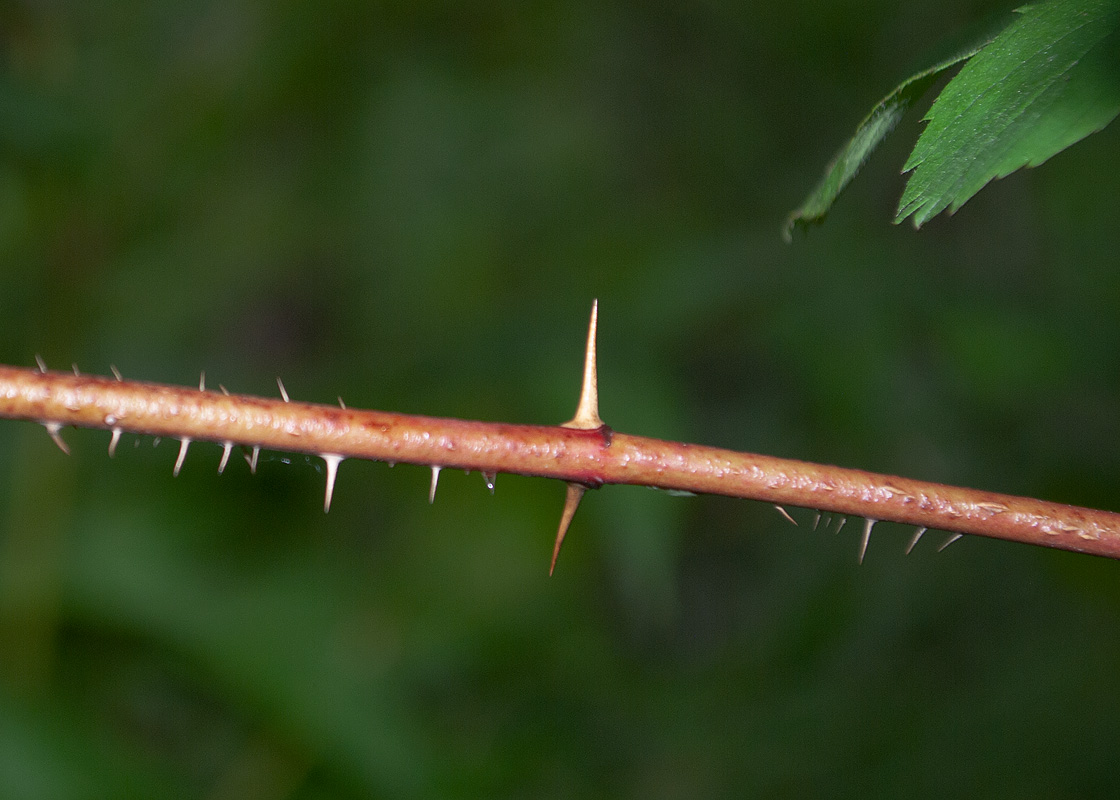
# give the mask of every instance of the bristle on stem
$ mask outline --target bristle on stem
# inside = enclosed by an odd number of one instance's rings
[[[324,513],[329,513],[332,501],[339,464],[343,461],[343,456],[333,455],[321,455],[326,467],[326,484],[324,500]]]
[[[231,453],[232,453],[233,443],[228,441],[223,444],[223,453],[218,468],[218,473],[219,475],[223,474],[229,460]]]
[[[429,504],[433,504],[435,497],[440,473],[442,468],[436,465],[431,465],[431,479],[429,493]]]
[[[858,563],[862,565],[867,549],[872,529],[878,520],[866,518],[862,534],[861,539]]]
[[[70,455],[70,451],[60,434],[62,425],[56,423],[43,423],[48,434],[57,447],[66,455]]]
[[[915,532],[906,549],[905,554],[909,555],[928,528],[925,527],[918,527]]]
[[[181,445],[179,451],[173,470],[173,476],[176,477],[178,476],[185,460],[186,455],[192,440],[185,437],[181,439]]]

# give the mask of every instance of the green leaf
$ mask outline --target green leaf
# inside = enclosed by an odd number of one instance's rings
[[[999,32],[1012,18],[1004,15],[984,25],[963,44],[952,49],[948,55],[936,59],[932,65],[907,78],[878,103],[859,125],[854,134],[829,164],[821,181],[800,206],[789,215],[783,230],[785,241],[791,241],[793,229],[822,221],[838,196],[854,177],[876,148],[896,126],[910,106],[926,92],[943,72],[972,57],[996,37]]]
[[[916,228],[946,208],[953,213],[987,183],[1025,166],[1036,166],[1080,139],[1106,126],[1120,111],[1120,2],[1116,0],[1057,0],[1020,8],[1018,18],[955,75],[924,117],[928,122],[903,170],[912,171],[894,221],[898,223],[911,216]]]

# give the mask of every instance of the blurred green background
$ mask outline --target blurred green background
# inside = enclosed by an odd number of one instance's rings
[[[921,126],[906,122],[819,228],[786,247],[779,227],[862,116],[936,42],[1006,3],[899,3],[350,2],[267,2],[0,2],[0,363],[68,368],[191,385],[201,371],[235,391],[274,395],[277,374],[296,398],[382,409],[517,422],[559,423],[574,412],[589,303],[600,298],[601,413],[616,430],[794,457],[1120,510],[1120,299],[1117,125],[1035,169],[991,185],[956,215],[918,231],[888,224],[904,183],[897,173]],[[0,796],[13,798],[702,797],[1095,797],[1115,792],[1120,721],[1120,564],[971,537],[938,555],[939,533],[903,556],[911,530],[881,523],[858,567],[856,520],[836,534],[810,530],[812,511],[795,509],[796,529],[765,504],[611,487],[586,497],[553,579],[546,572],[563,486],[503,475],[491,497],[478,475],[446,474],[430,507],[425,468],[346,462],[330,516],[321,513],[322,475],[304,459],[271,454],[253,478],[241,461],[217,477],[218,446],[195,445],[179,478],[170,476],[176,444],[127,439],[110,462],[105,432],[68,431],[69,459],[33,424],[0,422]]]

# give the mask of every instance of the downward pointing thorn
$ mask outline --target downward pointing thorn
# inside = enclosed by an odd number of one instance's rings
[[[338,468],[343,458],[336,455],[322,455],[326,468],[326,484],[324,504],[324,512],[329,513],[331,505]]]
[[[775,504],[774,507],[783,517],[795,526],[799,525],[786,510],[785,508],[780,505]]]
[[[260,446],[256,447],[253,447],[251,456],[245,456],[246,460],[250,467],[251,474],[255,475],[260,451]]]
[[[584,486],[574,483],[568,483],[565,502],[555,542],[550,566],[549,575],[553,574],[561,547],[573,517],[586,490]]]
[[[218,469],[218,474],[221,475],[226,467],[232,451],[233,443],[231,442],[225,442],[223,446],[223,454]]]
[[[907,555],[911,552],[928,528],[919,526],[916,530],[905,552]]]
[[[121,428],[113,428],[108,451],[110,458],[114,457],[118,445],[122,434]]]
[[[939,547],[937,552],[940,552],[944,550],[949,546],[963,537],[963,534],[958,533],[954,534],[948,539]]]
[[[598,405],[596,349],[597,325],[597,300],[594,300],[592,309],[586,346],[584,372],[582,389],[576,414],[572,419],[561,426],[564,427],[587,430],[594,430],[603,426],[603,422],[599,415]]]
[[[438,483],[439,475],[442,468],[440,466],[432,465],[431,468],[431,480],[429,494],[429,503],[433,505]]]
[[[64,454],[69,455],[70,451],[68,447],[61,437],[60,433],[61,429],[61,425],[57,423],[44,423],[44,426],[52,440],[60,449]]]
[[[183,464],[189,447],[191,442],[191,439],[185,437],[181,440],[181,444],[177,459],[173,469],[173,476],[177,478]]]
[[[495,487],[496,473],[485,471],[481,473],[485,483],[490,493],[493,495],[495,491]]]
[[[863,562],[868,544],[872,528],[877,521],[869,518],[864,521],[865,522],[862,535],[859,557],[859,565]]]

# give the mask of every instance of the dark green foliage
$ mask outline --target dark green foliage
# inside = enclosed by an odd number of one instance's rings
[[[938,96],[924,119],[928,122],[904,168],[910,175],[894,222],[909,218],[917,228],[946,208],[952,213],[989,182],[1025,166],[1035,166],[1112,121],[1120,110],[1120,4],[1113,0],[1054,0],[1024,7],[1002,31],[909,78],[876,107],[826,172],[823,182],[787,221],[786,238],[795,225],[821,221],[838,195],[911,104],[945,69],[969,61]]]

